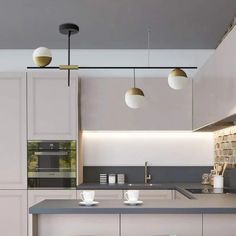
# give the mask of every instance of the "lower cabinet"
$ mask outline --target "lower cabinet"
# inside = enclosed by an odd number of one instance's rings
[[[113,200],[111,199],[122,200],[123,198],[123,190],[95,190],[95,199],[97,200],[102,199]],[[85,190],[77,190],[77,199],[81,199],[81,196],[80,195],[82,191],[87,191]]]
[[[76,199],[76,190],[28,190],[28,207],[30,207],[33,205],[38,203],[43,200],[48,199]],[[28,236],[32,236],[32,217],[30,213],[28,216]]]
[[[63,215],[65,214],[55,215],[47,214],[49,215],[41,215],[39,219],[38,232],[39,230],[39,236],[119,236],[119,215],[103,214],[81,214]],[[133,233],[128,236],[134,235]]]
[[[0,190],[0,235],[3,236],[27,236],[27,190]]]
[[[203,214],[203,236],[235,236],[236,234],[236,214]]]
[[[124,236],[202,236],[202,214],[142,214],[138,215],[121,215],[121,235]],[[221,236],[226,236],[225,234],[221,234]],[[215,236],[213,233],[211,236]]]

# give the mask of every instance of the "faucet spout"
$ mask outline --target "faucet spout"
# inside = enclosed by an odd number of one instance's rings
[[[146,160],[144,170],[144,183],[147,184],[149,179],[150,180],[151,180],[151,176],[152,175],[148,174],[148,163]]]

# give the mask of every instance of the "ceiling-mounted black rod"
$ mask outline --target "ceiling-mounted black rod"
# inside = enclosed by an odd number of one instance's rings
[[[102,70],[111,69],[117,70],[130,69],[141,69],[145,70],[152,69],[173,69],[177,68],[186,69],[192,69],[194,70],[199,68],[197,67],[188,67],[184,66],[168,67],[145,67],[147,66],[143,67],[106,67],[108,66],[104,67],[96,67],[92,66],[86,67],[82,66],[84,67],[79,67],[79,70],[84,69],[90,70],[95,69],[104,69]],[[27,67],[27,69],[60,69],[60,67],[58,66],[53,67],[55,66],[51,67]]]
[[[68,31],[68,65],[70,65],[70,43],[71,31]],[[68,70],[68,88],[70,85],[70,70]]]

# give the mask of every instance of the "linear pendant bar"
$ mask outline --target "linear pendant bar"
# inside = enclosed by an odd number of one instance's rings
[[[27,67],[27,69],[63,69],[69,69],[74,70],[79,69],[77,70],[85,69],[89,70],[96,69],[104,69],[102,70],[111,69],[117,70],[122,69],[146,69],[173,69],[177,68],[186,69],[196,69],[199,67],[193,67],[187,66],[189,67],[183,66],[185,67],[180,66],[174,67],[170,66],[166,67],[133,67],[132,66],[126,67],[109,67],[105,66],[99,67],[93,66],[85,67],[81,66],[83,67],[74,68],[76,67],[71,68],[64,66],[54,66],[52,67]]]

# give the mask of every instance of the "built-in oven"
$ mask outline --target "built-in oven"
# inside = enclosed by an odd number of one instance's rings
[[[76,141],[28,141],[28,149],[27,153],[28,157],[28,188],[71,188],[76,187]]]

